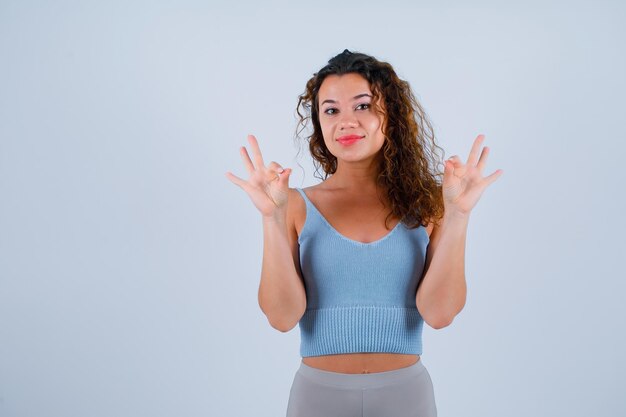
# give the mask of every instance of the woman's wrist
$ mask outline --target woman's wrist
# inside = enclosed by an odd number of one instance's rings
[[[286,224],[287,212],[286,207],[284,208],[277,208],[272,214],[268,215],[262,215],[262,220],[264,224],[275,224],[283,226]]]

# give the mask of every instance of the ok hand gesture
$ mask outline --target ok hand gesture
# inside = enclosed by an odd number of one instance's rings
[[[479,135],[474,141],[466,164],[463,164],[455,154],[444,163],[443,195],[445,212],[467,216],[475,205],[486,187],[495,181],[503,172],[500,168],[485,178],[481,175],[486,163],[490,148],[484,147],[481,152],[479,160],[477,155],[485,135]]]
[[[246,148],[242,146],[240,149],[241,156],[250,176],[248,181],[242,179],[230,172],[226,172],[226,175],[229,180],[243,189],[249,196],[262,215],[266,217],[270,217],[276,214],[280,210],[286,208],[288,197],[288,184],[291,168],[284,169],[277,163],[273,161],[266,167],[256,138],[252,135],[248,135],[248,141],[251,147],[255,165],[253,163]]]

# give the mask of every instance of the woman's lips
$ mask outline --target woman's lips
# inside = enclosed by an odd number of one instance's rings
[[[340,144],[345,145],[350,145],[363,138],[362,136],[356,135],[348,135],[338,138],[337,140]]]

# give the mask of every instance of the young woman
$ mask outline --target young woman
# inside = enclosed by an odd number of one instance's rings
[[[489,147],[480,148],[485,136],[479,135],[474,141],[465,165],[456,155],[443,162],[442,174],[431,126],[406,81],[399,79],[391,65],[368,55],[346,50],[333,58],[309,80],[297,106],[302,129],[310,122],[313,130],[307,141],[316,167],[325,173],[319,184],[303,189],[288,187],[291,170],[273,161],[265,165],[256,137],[248,135],[253,160],[243,146],[240,154],[250,176],[247,181],[228,172],[226,176],[248,194],[263,217],[264,245],[259,304],[271,325],[284,333],[300,324],[302,361],[293,381],[287,408],[287,417],[406,416],[432,417],[437,414],[431,378],[421,360],[423,322],[436,329],[448,326],[465,305],[464,251],[469,215],[485,188],[503,174],[501,169],[483,178]]]

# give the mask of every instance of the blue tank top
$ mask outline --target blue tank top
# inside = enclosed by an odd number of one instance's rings
[[[409,230],[401,221],[385,236],[373,242],[365,243],[350,239],[337,232],[310,201],[302,189],[296,188],[306,202],[306,219],[298,239],[299,244],[300,264],[305,285],[307,304],[306,310],[299,323],[301,338],[300,355],[304,357],[343,353],[378,352],[421,354],[423,320],[416,307],[416,291],[423,272],[429,237],[424,226]]]

